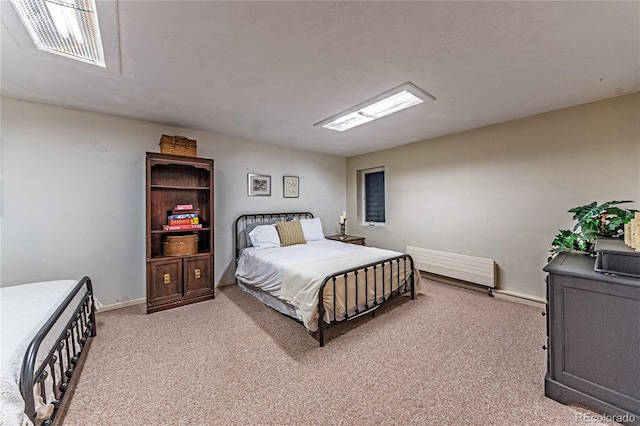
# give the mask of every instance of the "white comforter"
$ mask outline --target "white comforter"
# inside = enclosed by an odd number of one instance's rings
[[[257,287],[291,304],[300,312],[305,326],[311,331],[316,331],[318,314],[317,309],[319,289],[325,277],[339,271],[404,254],[403,253],[371,247],[358,246],[325,239],[317,241],[309,241],[307,244],[257,250],[251,247],[244,250],[239,260],[236,275],[243,283]],[[350,290],[353,294],[348,307],[341,304],[341,300],[337,300],[336,315],[343,315],[348,309],[350,316],[355,308],[355,290]],[[324,300],[329,309],[333,309],[333,290],[325,288]],[[381,269],[377,268],[378,282],[377,299],[382,298]],[[362,293],[359,297],[359,305],[363,304],[365,299],[373,300],[373,293],[366,296]],[[420,274],[416,273],[415,278],[416,292],[420,286]],[[393,273],[402,277],[410,271],[398,271],[397,266]],[[338,288],[338,297],[343,298],[344,292]],[[389,293],[390,289],[388,285],[384,292]],[[334,318],[324,317],[327,321]],[[352,278],[348,278],[351,286]]]
[[[236,270],[236,277],[242,279],[243,283],[256,287],[271,294],[276,297],[280,297],[280,290],[284,276],[287,267],[300,262],[313,261],[320,261],[341,256],[347,256],[355,252],[360,252],[363,247],[331,240],[325,240],[310,241],[306,244],[257,250],[252,247],[247,248],[242,251]]]
[[[21,364],[27,348],[29,344],[40,329],[78,282],[74,280],[64,280],[62,281],[52,281],[0,288],[0,323],[1,339],[0,390],[0,425],[12,426],[33,424],[24,414],[25,405],[19,387]]]

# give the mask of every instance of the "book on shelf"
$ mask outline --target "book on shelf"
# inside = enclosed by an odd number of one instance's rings
[[[178,225],[192,225],[199,224],[199,219],[200,218],[197,217],[193,218],[188,218],[172,219],[168,219],[168,224],[169,226]]]
[[[170,220],[175,219],[189,219],[198,218],[198,214],[194,213],[190,213],[186,214],[174,214],[168,215],[168,219]]]
[[[194,214],[199,215],[200,213],[201,212],[197,209],[173,209],[168,212],[169,215],[186,214]]]
[[[186,224],[184,225],[163,225],[163,231],[179,230],[200,229],[204,226],[201,224]]]
[[[174,206],[174,210],[193,210],[193,205],[191,204],[178,204]]]

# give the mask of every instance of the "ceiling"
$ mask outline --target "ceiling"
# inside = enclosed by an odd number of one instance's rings
[[[241,2],[187,1],[99,1],[98,10],[107,64],[105,69],[36,50],[9,1],[3,0],[1,6],[1,96],[167,124],[347,157],[629,93],[640,90],[640,2]],[[409,80],[437,99],[341,133],[312,125]]]

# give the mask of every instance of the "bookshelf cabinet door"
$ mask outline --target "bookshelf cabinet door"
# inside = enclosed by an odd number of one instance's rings
[[[153,305],[165,303],[178,300],[182,297],[182,258],[174,259],[155,261],[148,262],[148,275],[150,278],[148,282],[148,305]]]
[[[213,290],[212,269],[212,255],[204,255],[184,258],[184,275],[183,279],[184,287],[184,297],[193,297],[212,294]]]

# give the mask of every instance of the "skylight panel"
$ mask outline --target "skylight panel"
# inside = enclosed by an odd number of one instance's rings
[[[405,91],[399,93],[377,102],[367,107],[361,109],[358,113],[371,116],[377,119],[409,107],[423,102],[423,100]]]
[[[375,117],[361,114],[359,111],[357,111],[338,118],[322,126],[332,130],[343,131],[348,129],[374,120]]]
[[[104,55],[96,10],[95,0],[10,0],[16,10],[37,48],[41,50],[100,66],[105,67]]]
[[[435,97],[423,91],[408,81],[404,84],[375,97],[343,112],[328,118],[314,125],[323,127],[341,132],[372,121],[405,109],[422,103],[435,101]]]

